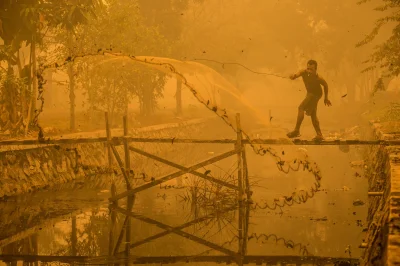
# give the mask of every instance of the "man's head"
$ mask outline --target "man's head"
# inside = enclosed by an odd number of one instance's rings
[[[315,60],[309,60],[307,63],[307,72],[311,74],[316,74],[318,64],[317,63]]]

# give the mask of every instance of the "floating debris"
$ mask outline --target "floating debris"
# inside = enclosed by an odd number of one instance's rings
[[[353,202],[353,206],[361,206],[365,204],[365,202],[359,199],[358,199],[354,201]]]
[[[348,191],[351,189],[349,187],[345,186],[342,187],[343,191]]]
[[[321,218],[310,218],[310,220],[319,221],[327,221],[328,220],[327,216],[325,216]]]
[[[364,160],[361,160],[357,161],[353,161],[349,164],[353,167],[363,167],[365,163],[364,164]]]

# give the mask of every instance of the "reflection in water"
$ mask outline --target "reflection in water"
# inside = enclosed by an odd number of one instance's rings
[[[264,244],[265,243],[269,241],[272,241],[276,243],[274,244],[280,244],[287,248],[294,249],[294,250],[299,249],[299,253],[304,256],[308,256],[312,255],[307,249],[306,245],[304,245],[300,243],[295,243],[294,241],[285,239],[274,234],[257,234],[255,233],[249,236],[248,237],[248,241],[255,239],[258,243],[260,242]]]
[[[201,192],[192,189],[185,196],[190,196],[191,210],[185,221],[179,215],[169,221],[159,221],[156,215],[145,211],[138,203],[135,197],[129,197],[118,203],[108,205],[101,201],[96,207],[72,216],[47,228],[43,228],[39,234],[35,232],[21,239],[8,244],[1,247],[0,259],[7,264],[14,265],[19,261],[26,263],[43,263],[58,262],[70,264],[132,264],[194,262],[201,262],[203,266],[207,263],[235,263],[239,265],[251,263],[285,264],[292,263],[299,265],[307,264],[328,265],[357,265],[357,259],[319,257],[311,255],[306,245],[273,234],[257,233],[249,233],[251,206],[242,202],[238,203],[230,200],[213,209],[204,200],[196,202]],[[249,255],[248,248],[253,241],[259,246],[271,244],[277,245],[289,250],[293,250],[298,255]],[[207,198],[216,200],[215,195]],[[149,230],[145,227],[151,226],[154,230]],[[149,249],[150,245],[156,248]]]
[[[320,266],[337,261],[357,263],[340,247],[352,245],[351,256],[358,256],[355,245],[358,241],[356,234],[363,230],[354,223],[358,219],[362,219],[365,208],[352,206],[353,199],[362,198],[364,179],[346,177],[351,171],[345,167],[349,158],[327,153],[331,157],[321,163],[326,176],[324,189],[319,192],[318,197],[302,205],[297,205],[280,213],[268,210],[254,209],[254,205],[238,204],[236,195],[231,189],[203,183],[204,179],[183,176],[177,189],[173,189],[173,182],[138,193],[135,198],[125,198],[116,205],[108,205],[111,182],[99,182],[99,186],[94,188],[82,187],[53,193],[43,192],[15,202],[0,202],[0,259],[6,262],[53,262],[99,264],[125,264],[128,257],[129,263],[172,263],[201,262],[197,265],[214,265],[218,262],[229,262],[237,264],[254,263],[282,264],[289,263],[300,265],[320,262]],[[275,198],[279,192],[284,195],[303,184],[308,187],[301,175],[288,178],[272,177],[271,166],[250,157],[250,168],[264,178],[252,187],[254,191],[253,200],[258,203]],[[210,174],[230,184],[236,167],[219,175],[214,168]],[[238,165],[234,161],[225,161],[224,169],[230,169],[230,165]],[[347,257],[342,259],[329,259],[328,256]],[[345,191],[336,189],[344,186],[350,187]],[[340,163],[340,168],[331,168]]]

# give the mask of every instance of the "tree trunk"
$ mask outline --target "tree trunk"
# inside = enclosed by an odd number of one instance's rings
[[[111,99],[113,98],[109,97],[111,101],[110,105],[111,107],[109,112],[110,116],[109,120],[110,126],[111,127],[115,126],[113,125],[115,109],[116,104],[119,104],[116,101],[116,99]],[[116,95],[116,82],[114,78],[113,83],[113,88],[112,95]]]
[[[37,92],[38,89],[37,84],[37,69],[36,62],[37,64],[36,53],[36,43],[35,39],[32,43],[32,66],[33,74],[32,81],[33,85],[32,98],[32,110],[36,110],[36,106]]]
[[[153,92],[150,90],[143,89],[143,97],[141,102],[142,106],[142,115],[145,116],[149,116],[152,114],[153,108],[152,110],[153,104]]]
[[[21,116],[24,118],[26,111],[26,99],[25,95],[26,93],[26,89],[25,85],[21,88],[20,95],[21,113],[20,117]],[[23,70],[21,62],[20,54],[20,50],[18,50],[17,55],[17,59],[18,65],[17,63],[18,69],[19,78],[22,78],[23,74]]]
[[[74,132],[76,128],[75,117],[75,86],[74,71],[73,66],[74,64],[72,60],[68,65],[69,86],[69,90],[70,110],[70,131]],[[71,32],[68,32],[68,44],[70,51],[70,55],[72,58],[72,44],[73,40],[72,39],[73,37]]]
[[[360,85],[359,90],[360,88],[359,94],[360,92],[360,101],[364,101],[366,97],[365,90],[366,85],[367,87],[367,81],[366,74],[363,74],[360,79]]]
[[[356,93],[356,89],[355,82],[353,80],[346,82],[347,92],[348,96],[347,94],[348,103],[350,104],[355,103]]]
[[[72,256],[76,256],[77,254],[77,231],[76,216],[74,216],[72,217],[71,240],[71,254]]]
[[[69,90],[70,110],[70,131],[74,132],[76,128],[75,123],[75,83],[73,69],[73,62],[70,62],[68,65],[69,86]]]
[[[37,71],[36,66],[36,45],[35,38],[33,37],[31,45],[31,50],[30,57],[31,65],[30,63],[31,70],[30,77],[32,77],[31,81],[32,81],[29,86],[29,90],[31,93],[31,98],[29,102],[27,118],[26,123],[25,134],[26,136],[29,130],[29,125],[31,124],[32,116],[32,111],[36,109],[37,86],[37,82],[36,71]]]
[[[182,93],[181,95],[182,89],[182,81],[179,79],[177,79],[177,84],[175,98],[176,96],[176,111],[177,115],[181,115],[182,113]]]
[[[386,91],[388,90],[388,86],[390,82],[392,79],[391,77],[382,77],[382,79],[384,86],[384,90]]]
[[[109,82],[107,82],[106,87],[106,96],[107,100],[106,105],[106,110],[108,114],[108,119],[110,127],[112,124],[112,116],[110,116],[112,106],[111,97],[110,98],[111,92],[111,88],[112,84]]]
[[[8,111],[10,115],[9,116],[10,125],[14,126],[16,122],[17,118],[17,112],[16,108],[17,104],[17,93],[16,89],[17,89],[12,82],[9,82],[6,88],[9,102],[9,109]],[[10,61],[11,60],[8,60],[7,79],[11,80],[12,79],[14,78],[14,73],[12,65]],[[11,128],[10,131],[11,133]]]
[[[49,69],[46,71],[48,71],[46,77],[46,84],[48,93],[46,95],[46,99],[47,107],[50,108],[52,107],[53,103],[53,92],[54,94],[53,85],[53,70]]]
[[[129,92],[127,88],[125,90],[125,106],[124,114],[127,118],[128,117],[129,105]]]

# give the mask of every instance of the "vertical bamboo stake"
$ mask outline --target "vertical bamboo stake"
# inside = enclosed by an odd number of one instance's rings
[[[245,147],[247,146],[244,144],[243,144],[242,156],[243,164],[243,174],[245,189],[244,189],[247,196],[247,200],[249,201],[251,197],[250,187],[249,180],[248,171],[247,160]]]
[[[249,205],[247,204],[251,203],[251,196],[249,180],[248,171],[246,152],[246,147],[244,143],[243,145],[242,155],[243,163],[243,171],[245,186],[245,190],[247,197],[247,203],[245,207],[243,203],[239,203],[240,205],[240,210],[242,218],[244,224],[243,226],[242,237],[243,241],[242,248],[242,252],[241,254],[243,259],[246,256],[247,252],[248,229],[249,223]]]
[[[127,139],[124,139],[124,144],[125,162],[125,168],[127,176],[129,177],[130,173],[130,153]],[[127,137],[128,135],[128,123],[126,114],[123,118],[124,133],[124,137]],[[128,184],[127,183],[128,188],[127,186],[128,191],[130,189],[130,185]]]
[[[242,134],[240,122],[240,114],[238,113],[236,114],[237,136],[237,140],[236,147],[238,154],[237,152],[238,168],[238,179],[239,193],[238,198],[239,202],[238,229],[239,243],[238,251],[239,255],[238,260],[237,262],[239,266],[243,266],[243,181],[242,170],[243,172],[242,165],[242,152],[243,148],[242,139]]]
[[[243,177],[242,173],[243,169],[242,168],[242,149],[243,151],[242,142],[242,134],[240,122],[240,114],[237,113],[236,115],[237,133],[237,141],[236,146],[237,150],[238,170],[238,176],[239,196],[239,201],[242,201],[243,193]]]
[[[129,264],[130,249],[131,239],[131,220],[130,216],[127,216],[128,221],[127,219],[126,236],[126,243],[125,250],[126,262],[126,266],[130,265]],[[127,198],[127,209],[130,211],[132,211],[135,199],[135,196],[131,196]]]
[[[127,219],[126,236],[126,241],[125,252],[126,260],[125,265],[128,266],[129,264],[130,249],[131,237],[131,219],[128,215]],[[129,177],[130,171],[130,153],[127,139],[124,139],[125,164],[125,169],[128,177]],[[127,114],[123,117],[124,137],[127,137],[129,133],[128,132],[128,125]],[[134,201],[134,196],[127,198],[127,209],[131,211],[133,207]],[[127,183],[127,190],[131,189],[131,187],[129,183]]]
[[[114,235],[116,219],[116,212],[114,208],[116,206],[118,206],[118,202],[116,200],[114,203],[113,201],[109,207],[111,215],[110,223],[109,238],[109,255],[110,257],[113,256],[114,244]],[[111,187],[111,194],[113,198],[117,193],[115,184],[113,183]],[[113,264],[108,264],[111,265]]]
[[[109,167],[111,170],[112,166],[112,158],[111,149],[109,141],[111,140],[111,133],[110,129],[109,122],[108,112],[105,112],[105,116],[106,130],[106,134],[108,142],[107,142],[108,160]]]
[[[249,223],[250,209],[250,205],[246,204],[245,208],[244,221],[244,222],[243,241],[243,254],[242,252],[243,257],[245,257],[247,253],[247,249],[248,235]]]

